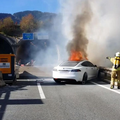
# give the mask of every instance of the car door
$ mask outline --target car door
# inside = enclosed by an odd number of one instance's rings
[[[97,70],[95,69],[98,69],[94,66],[96,65],[94,65],[90,62],[88,60],[88,66],[90,67],[91,71],[91,78],[94,78],[96,76],[96,72]]]
[[[89,79],[91,79],[93,76],[93,70],[90,63],[87,61],[86,61],[81,64],[85,69],[86,74],[87,72],[88,78]]]

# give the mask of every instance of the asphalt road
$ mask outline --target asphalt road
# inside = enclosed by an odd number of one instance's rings
[[[84,85],[73,83],[68,83],[58,84],[53,81],[52,78],[42,77],[38,79],[18,79],[16,83],[15,83],[11,86],[7,85],[6,87],[0,88],[0,120],[120,120],[120,91],[116,88],[113,90],[109,89],[110,84],[104,81],[96,81],[98,80],[88,82],[86,85]]]

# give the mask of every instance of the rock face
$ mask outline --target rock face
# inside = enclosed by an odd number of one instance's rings
[[[2,87],[6,85],[4,81],[3,82],[2,72],[0,70],[0,87]]]

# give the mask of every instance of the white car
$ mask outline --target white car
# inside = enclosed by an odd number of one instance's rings
[[[82,61],[66,61],[55,67],[54,66],[53,73],[53,78],[56,83],[58,83],[62,81],[71,81],[82,82],[82,84],[85,84],[87,80],[89,80],[97,77],[99,69],[97,66],[86,60]]]

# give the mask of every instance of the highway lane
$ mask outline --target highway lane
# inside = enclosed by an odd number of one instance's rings
[[[119,90],[115,88],[115,91],[111,91],[109,88],[109,84],[105,82],[101,81],[93,81],[96,83],[89,82],[85,85],[78,84],[74,83],[57,84],[50,78],[42,78],[38,79],[19,79],[15,84],[11,86],[7,86],[3,88],[0,88],[0,120],[53,120],[104,120],[119,120],[120,118],[120,113],[119,115],[120,107],[120,93],[119,95],[120,90]],[[43,99],[40,94],[44,94],[44,98]],[[40,91],[39,92],[39,87],[41,87]],[[114,92],[118,90],[118,93]],[[42,93],[41,92],[42,89]]]

